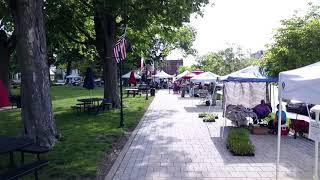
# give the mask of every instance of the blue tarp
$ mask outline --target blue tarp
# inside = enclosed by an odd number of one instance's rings
[[[234,72],[224,76],[220,77],[219,80],[222,81],[231,82],[229,81],[238,82],[278,82],[278,78],[274,77],[267,76],[263,68],[262,68],[258,66],[252,66],[254,65],[247,67],[238,71]]]

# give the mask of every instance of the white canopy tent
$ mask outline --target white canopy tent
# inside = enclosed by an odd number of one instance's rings
[[[202,73],[198,75],[197,75],[190,79],[193,82],[200,83],[198,82],[205,83],[209,83],[216,82],[217,78],[220,77],[220,76],[210,72],[205,72],[203,73]]]
[[[282,72],[279,75],[279,104],[281,104],[283,99],[290,100],[294,100],[304,102],[308,104],[320,104],[320,62],[313,64],[300,68],[288,71]],[[281,116],[279,116],[278,123],[278,137],[277,158],[277,162],[276,166],[277,178],[278,174],[280,159],[280,155],[281,129]],[[318,139],[315,139],[315,163],[314,178],[318,180],[318,148],[319,136]],[[313,109],[316,113],[316,121],[312,121],[319,127],[319,109]],[[279,105],[279,112],[282,112],[282,107]],[[309,137],[311,133],[311,129],[309,127]],[[310,125],[312,122],[310,118]]]
[[[123,79],[129,79],[132,71],[129,71],[129,72],[123,75],[122,76]],[[138,73],[137,75],[137,72],[134,72],[134,75],[136,79],[141,79],[141,77]]]
[[[180,74],[176,76],[176,79],[180,79],[186,75],[190,73],[191,72],[187,70],[185,71]]]
[[[163,79],[173,78],[173,76],[166,73],[167,72],[162,71],[153,76],[156,78]]]
[[[65,77],[68,79],[80,78],[82,77],[77,74],[72,74]]]
[[[51,69],[49,69],[50,76],[51,75],[55,75],[54,71]]]

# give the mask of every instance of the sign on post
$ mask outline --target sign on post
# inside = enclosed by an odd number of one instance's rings
[[[310,119],[309,126],[309,139],[311,139],[315,141],[320,141],[320,125],[319,121],[314,120]]]

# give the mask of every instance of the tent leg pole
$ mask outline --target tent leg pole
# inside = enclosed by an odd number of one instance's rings
[[[280,96],[279,100],[279,104],[278,119],[278,126],[277,130],[278,134],[276,135],[278,135],[277,144],[277,154],[276,171],[276,179],[280,178],[279,177],[279,172],[280,156],[280,152],[281,136],[281,123],[282,119],[281,121],[282,115],[282,94],[280,89],[279,94],[280,92],[279,96]]]
[[[275,112],[276,105],[275,100],[276,102],[275,91],[275,87],[276,86],[272,85],[272,89],[273,99],[273,112]]]
[[[319,141],[317,140],[315,140],[315,158],[314,173],[314,179],[317,180],[318,180],[318,160],[319,152],[318,154],[319,148]],[[316,115],[315,119],[318,124],[319,122],[319,112],[316,112],[315,115]]]
[[[226,103],[225,88],[225,82],[223,85],[223,94],[222,103],[223,111],[224,123],[222,129],[221,136],[223,140],[224,138],[224,134],[226,123]]]
[[[314,172],[314,179],[317,180],[318,180],[318,155],[319,141],[315,141],[315,165],[314,169],[315,167]]]
[[[221,135],[222,139],[224,139],[224,134],[226,123],[226,117],[224,117],[224,122],[222,130],[222,134]]]

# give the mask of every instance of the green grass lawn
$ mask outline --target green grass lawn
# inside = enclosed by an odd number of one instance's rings
[[[40,171],[40,179],[94,179],[96,175],[97,166],[104,156],[105,153],[112,148],[112,144],[122,135],[124,131],[132,130],[137,124],[144,113],[147,107],[153,99],[151,96],[147,101],[144,96],[132,98],[133,97],[126,98],[124,95],[124,101],[126,108],[124,109],[125,121],[125,129],[118,128],[119,124],[119,110],[110,110],[96,115],[84,113],[78,114],[71,110],[70,106],[75,105],[77,99],[89,97],[89,91],[81,87],[60,87],[52,87],[51,91],[53,102],[53,106],[55,118],[58,129],[63,136],[62,141],[57,142],[52,151],[48,153],[48,158],[50,162],[49,166]],[[20,110],[0,111],[0,135],[10,135],[15,136],[21,134],[22,130],[22,126],[20,114]],[[91,92],[92,97],[103,97],[103,88],[97,88]],[[0,158],[0,170],[8,161],[8,155],[2,155]],[[20,155],[16,153],[16,161],[19,161]],[[114,138],[105,138],[110,136]]]

